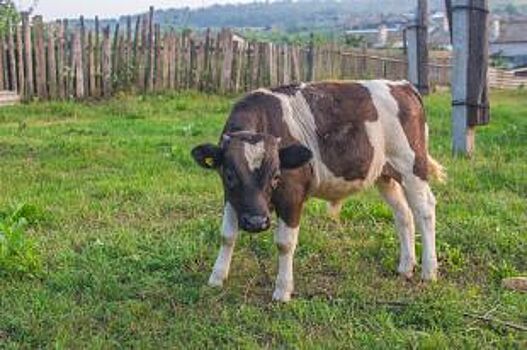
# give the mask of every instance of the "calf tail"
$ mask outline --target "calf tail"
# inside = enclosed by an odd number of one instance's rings
[[[443,165],[442,165],[429,154],[427,156],[427,163],[428,173],[432,179],[436,180],[440,183],[446,183],[447,179],[447,174],[445,169]],[[425,109],[422,97],[418,90],[411,84],[410,85],[415,95],[418,99],[422,109],[424,115],[425,113]],[[428,151],[429,135],[429,131],[428,124],[424,121],[425,125],[424,126],[425,136],[424,134],[425,140],[425,146],[428,153]]]
[[[436,180],[440,183],[445,183],[447,179],[447,175],[444,167],[429,154],[428,153],[428,158],[427,162],[428,166],[428,172],[431,177],[432,178]]]

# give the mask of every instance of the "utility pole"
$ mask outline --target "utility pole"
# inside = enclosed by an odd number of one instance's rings
[[[488,62],[488,0],[447,0],[447,7],[451,16],[451,29],[453,49],[452,101],[453,154],[458,155],[472,156],[475,146],[475,126],[488,124],[490,119],[488,96],[488,84],[487,80]]]
[[[425,95],[429,94],[428,64],[429,55],[428,52],[428,0],[418,0],[415,22],[410,23],[406,31],[406,36],[408,43],[407,51],[408,63],[408,80],[419,90],[421,94]]]

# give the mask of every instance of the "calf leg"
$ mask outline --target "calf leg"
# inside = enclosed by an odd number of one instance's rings
[[[222,287],[224,280],[227,279],[229,271],[236,238],[238,234],[238,225],[236,213],[234,209],[229,202],[225,202],[222,227],[222,244],[210,278],[208,284],[214,287]]]
[[[343,200],[338,200],[334,201],[328,202],[327,208],[329,217],[334,220],[337,221],[339,220],[340,213],[342,209],[343,204]]]
[[[382,196],[392,209],[394,215],[396,228],[398,232],[400,243],[400,259],[398,271],[403,277],[410,279],[413,275],[414,268],[416,264],[415,251],[415,230],[413,216],[406,199],[401,185],[394,180],[383,178],[377,182],[377,186]]]
[[[294,289],[293,270],[293,258],[298,240],[299,226],[293,228],[288,226],[282,219],[279,219],[278,228],[275,235],[275,242],[279,250],[278,267],[278,272],[275,290],[273,294],[273,300],[284,302],[288,302]]]
[[[437,268],[438,266],[436,254],[435,239],[435,212],[436,200],[427,182],[412,174],[403,179],[403,186],[406,196],[414,215],[417,224],[422,235],[422,280],[435,280],[437,277]]]

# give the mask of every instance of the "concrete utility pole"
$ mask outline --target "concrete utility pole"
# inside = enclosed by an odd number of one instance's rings
[[[408,79],[413,85],[417,87],[421,94],[425,95],[429,94],[428,64],[428,0],[418,0],[418,4],[417,8],[415,21],[408,26],[406,32],[406,36],[408,43],[407,51],[408,61]]]
[[[487,82],[488,60],[488,0],[447,0],[447,5],[452,16],[451,27],[453,50],[453,64],[452,83],[453,113],[452,117],[453,137],[453,154],[458,155],[464,155],[471,156],[474,150],[475,142],[475,126],[480,125],[486,125],[489,121],[488,86]]]

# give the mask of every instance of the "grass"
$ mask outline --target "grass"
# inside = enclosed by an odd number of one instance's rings
[[[143,97],[123,96],[101,104],[41,103],[0,109],[0,211],[7,216],[22,205],[30,206],[22,246],[38,264],[21,271],[4,267],[0,273],[0,348],[211,348],[215,347],[356,348],[526,348],[527,334],[496,323],[479,321],[464,314],[484,315],[519,324],[527,325],[527,295],[504,290],[499,283],[503,277],[527,273],[527,92],[493,92],[492,125],[478,129],[476,155],[472,160],[451,158],[449,96],[438,94],[426,99],[431,127],[431,153],[449,169],[449,184],[433,186],[438,200],[437,226],[440,281],[429,285],[401,280],[395,274],[398,246],[391,213],[374,190],[352,197],[345,205],[339,225],[326,218],[324,202],[311,201],[303,218],[300,241],[295,260],[296,296],[288,306],[270,302],[276,268],[276,255],[271,232],[253,237],[243,234],[236,249],[230,279],[222,291],[205,286],[219,246],[222,192],[217,175],[200,170],[190,159],[189,149],[202,141],[216,141],[234,99],[193,93]]]

